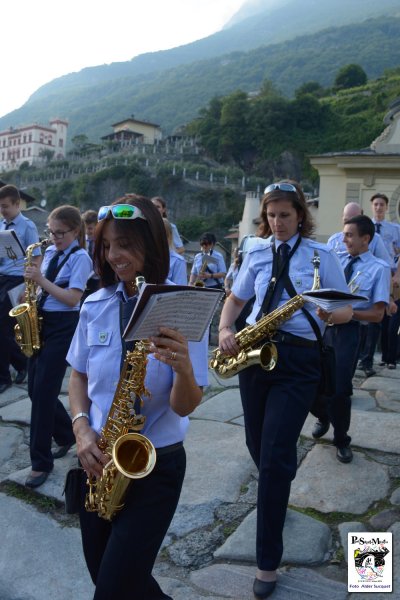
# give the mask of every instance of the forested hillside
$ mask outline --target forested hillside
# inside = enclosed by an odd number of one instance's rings
[[[214,95],[227,95],[238,89],[248,92],[261,89],[264,80],[269,80],[285,95],[290,98],[298,87],[310,80],[318,81],[323,87],[331,86],[339,67],[349,63],[359,63],[371,79],[380,76],[384,69],[400,65],[400,18],[381,18],[368,20],[362,23],[329,29],[279,44],[261,47],[248,52],[236,52],[215,58],[184,65],[163,71],[154,71],[132,76],[126,74],[126,63],[120,63],[118,78],[107,77],[108,67],[89,80],[78,74],[75,82],[68,75],[65,87],[61,85],[63,78],[58,81],[58,86],[49,86],[47,94],[39,93],[21,108],[0,119],[0,129],[32,121],[45,122],[52,116],[61,116],[70,120],[69,138],[84,132],[93,142],[110,131],[110,125],[132,114],[141,119],[146,119],[161,124],[165,133],[193,119]],[[270,25],[264,31],[269,32]]]

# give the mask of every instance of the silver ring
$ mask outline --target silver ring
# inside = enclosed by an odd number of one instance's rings
[[[174,361],[176,358],[176,353],[175,351],[171,352],[170,359],[170,360]]]

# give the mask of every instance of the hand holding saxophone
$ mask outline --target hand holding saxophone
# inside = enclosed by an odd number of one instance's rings
[[[24,276],[25,278],[33,281],[38,285],[42,287],[43,282],[45,281],[45,277],[44,276],[41,272],[40,267],[36,265],[30,265],[25,268]]]
[[[82,418],[75,422],[74,427],[73,427],[77,445],[77,454],[84,470],[89,478],[92,477],[100,478],[103,472],[103,468],[111,458],[103,453],[98,444],[100,437],[90,426],[86,418]]]

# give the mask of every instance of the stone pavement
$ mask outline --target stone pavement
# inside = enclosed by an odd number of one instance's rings
[[[399,391],[400,369],[394,371],[378,368],[378,376],[365,380],[355,377],[351,431],[354,460],[349,465],[337,462],[331,431],[316,443],[311,436],[314,419],[310,416],[306,421],[298,447],[299,470],[291,490],[290,505],[284,531],[285,549],[277,587],[272,600],[341,600],[345,598],[363,600],[367,594],[347,594],[347,531],[392,531],[395,548],[393,560],[394,586],[393,598],[400,598],[400,400]],[[255,568],[255,514],[257,474],[244,445],[243,418],[236,378],[223,381],[210,372],[210,383],[202,403],[192,415],[189,433],[185,444],[188,457],[188,469],[179,505],[155,567],[155,574],[164,590],[176,600],[195,600],[212,599],[250,600]],[[29,491],[22,485],[30,468],[28,447],[30,406],[25,385],[15,385],[0,396],[0,529],[2,536],[0,547],[0,600],[89,600],[93,594],[93,588],[84,565],[76,516],[64,515],[62,491],[65,473],[77,461],[73,448],[65,458],[56,461],[54,471],[45,484],[35,492]],[[62,399],[67,406],[67,377],[63,386]],[[374,600],[383,600],[385,594],[374,594]]]

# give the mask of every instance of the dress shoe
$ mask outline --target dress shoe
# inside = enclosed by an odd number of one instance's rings
[[[64,457],[72,446],[73,446],[73,444],[69,444],[67,445],[58,447],[58,449],[52,452],[52,455],[53,459],[58,459]]]
[[[49,473],[47,472],[43,472],[38,475],[34,476],[30,476],[26,479],[25,486],[29,488],[36,488],[42,485],[47,479],[49,475]]]
[[[255,578],[253,585],[253,590],[254,596],[258,599],[264,599],[270,596],[273,592],[276,586],[276,581],[267,582],[259,580],[260,579]]]
[[[396,368],[396,364],[393,364],[391,363],[387,365],[387,368],[390,370],[395,370]]]
[[[379,366],[383,367],[386,366],[387,363],[383,361],[381,361],[380,363],[379,361]]]
[[[353,454],[351,449],[349,445],[345,447],[337,447],[337,458],[340,462],[345,463],[350,463],[353,459]]]
[[[325,422],[318,420],[315,424],[313,429],[312,431],[312,435],[314,439],[318,439],[325,435],[329,429],[330,425],[329,421]]]
[[[0,394],[4,392],[9,388],[10,388],[12,384],[10,383],[4,383],[0,384]]]
[[[23,384],[27,376],[27,370],[25,369],[22,370],[17,372],[14,381],[17,384]]]
[[[376,373],[376,371],[372,368],[363,368],[366,378],[374,376]]]

